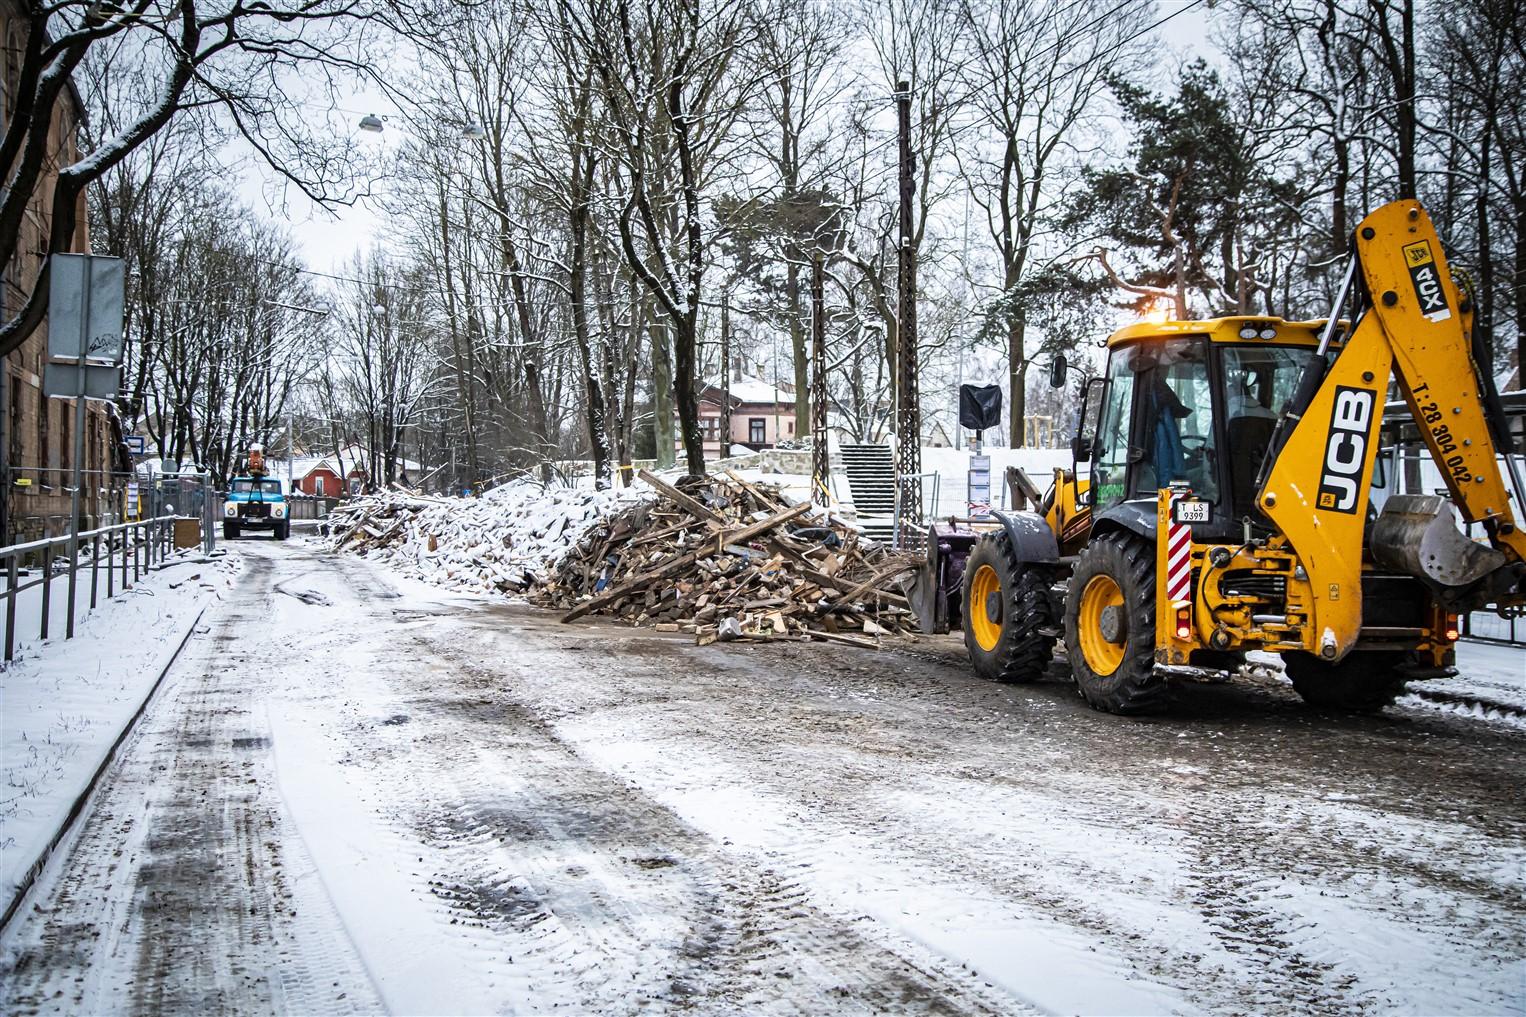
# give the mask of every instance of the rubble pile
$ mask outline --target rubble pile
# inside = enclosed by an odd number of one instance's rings
[[[403,571],[440,585],[477,591],[522,595],[601,518],[650,497],[650,492],[545,488],[530,481],[499,487],[478,498],[433,497],[391,490],[342,503],[331,512],[326,523],[332,549],[380,558]]]
[[[914,630],[914,617],[896,582],[913,574],[917,559],[860,539],[853,527],[821,514],[812,517],[810,504],[791,505],[775,488],[751,483],[731,471],[682,490],[643,470],[639,477],[657,493],[652,501],[631,506],[593,526],[529,593],[532,602],[567,610],[566,622],[591,613],[615,616],[635,624],[653,624],[658,630],[693,632],[701,645],[721,640],[821,639],[873,647],[879,636]]]

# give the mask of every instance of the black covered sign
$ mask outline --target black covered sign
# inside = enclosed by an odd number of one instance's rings
[[[971,430],[981,431],[999,425],[1002,406],[1002,391],[998,385],[978,386],[965,384],[960,387],[960,425]]]

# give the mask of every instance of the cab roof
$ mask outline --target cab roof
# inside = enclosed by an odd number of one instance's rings
[[[1163,340],[1188,335],[1205,335],[1214,343],[1252,344],[1269,343],[1316,346],[1327,320],[1288,321],[1280,318],[1262,316],[1231,316],[1204,320],[1154,322],[1145,320],[1115,331],[1106,341],[1109,348],[1128,342],[1153,339]],[[1254,338],[1240,333],[1252,330],[1256,333]],[[1271,336],[1264,335],[1270,330]]]

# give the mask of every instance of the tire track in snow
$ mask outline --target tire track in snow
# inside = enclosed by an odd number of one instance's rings
[[[294,877],[309,865],[289,851],[292,840],[271,787],[269,740],[255,707],[262,689],[263,643],[253,638],[268,616],[272,562],[253,556],[226,603],[208,613],[209,632],[195,636],[103,783],[76,837],[6,946],[5,1012],[13,1013],[134,1011],[138,1012],[271,1011],[335,1014],[373,1011],[380,1005],[321,892]]]
[[[410,724],[440,722],[452,732],[453,756],[431,765],[416,786],[455,791],[455,796],[418,803],[420,828],[451,865],[432,879],[435,894],[466,918],[521,942],[511,948],[515,960],[576,984],[574,1007],[622,1013],[635,1003],[699,1010],[870,1013],[892,1008],[931,1013],[1011,1012],[1016,1006],[958,970],[944,968],[908,946],[907,957],[863,938],[857,929],[816,909],[802,885],[731,855],[631,786],[580,757],[539,718],[505,695],[504,678],[465,661],[459,645],[427,636],[420,643],[452,663],[449,687],[432,680],[410,707]],[[479,780],[493,774],[499,778],[463,792],[461,774]]]

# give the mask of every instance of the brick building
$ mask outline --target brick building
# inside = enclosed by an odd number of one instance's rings
[[[75,408],[72,400],[44,399],[40,388],[47,351],[46,322],[0,365],[0,507],[0,541],[13,542],[68,532],[74,449]],[[18,312],[31,291],[46,257],[53,189],[59,168],[79,158],[77,129],[85,113],[76,91],[70,87],[55,109],[48,128],[48,162],[25,215],[15,256],[0,276],[0,302],[7,319]],[[111,476],[122,465],[114,451],[120,444],[119,429],[107,406],[93,401],[87,405],[85,432],[85,508],[90,526],[113,508],[121,478]],[[15,0],[0,0],[0,122],[10,122],[28,25]],[[89,253],[88,222],[82,197],[71,251]]]

